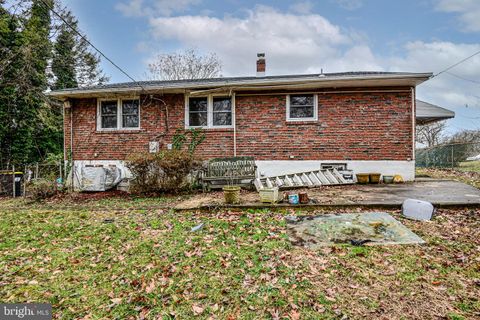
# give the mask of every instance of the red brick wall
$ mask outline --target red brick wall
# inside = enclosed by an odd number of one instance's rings
[[[259,160],[404,160],[412,158],[412,98],[409,88],[402,88],[394,92],[318,93],[318,122],[286,122],[286,94],[273,93],[269,95],[236,95],[237,142],[237,156],[253,156]],[[96,130],[96,99],[78,99],[72,101],[74,130],[73,137],[73,152],[75,160],[112,160],[125,159],[129,153],[148,151],[148,141],[159,141],[162,148],[166,148],[177,128],[184,129],[184,114],[185,110],[183,93],[174,95],[156,96],[156,99],[141,97],[141,131],[129,131],[101,132]],[[233,156],[233,129],[204,129],[207,136],[205,141],[198,149],[198,153],[205,158],[229,156]],[[65,140],[67,153],[70,145],[70,110],[66,109],[65,116]],[[168,106],[168,130],[166,130],[166,116],[164,104],[157,99],[163,100]]]

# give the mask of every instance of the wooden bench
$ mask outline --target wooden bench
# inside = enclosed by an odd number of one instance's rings
[[[228,157],[226,158],[217,158],[209,160],[205,168],[202,172],[201,180],[204,192],[205,191],[218,188],[223,188],[224,186],[233,185],[248,187],[252,187],[252,183],[256,176],[256,165],[253,157]]]

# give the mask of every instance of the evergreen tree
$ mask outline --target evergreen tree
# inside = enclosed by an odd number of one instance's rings
[[[47,6],[53,6],[53,0],[33,0],[30,11],[30,15],[27,21],[24,31],[27,46],[29,49],[26,57],[30,62],[29,66],[32,72],[29,76],[35,89],[45,91],[48,87],[48,80],[46,71],[51,54],[52,45],[50,41],[51,21],[50,10]]]
[[[79,62],[76,69],[77,73],[77,81],[80,87],[96,85],[107,83],[109,79],[103,72],[100,67],[100,56],[88,50],[88,43],[81,38],[77,49],[79,53]]]
[[[29,50],[26,57],[30,71],[28,75],[30,78],[30,87],[27,104],[34,110],[29,110],[34,113],[28,118],[33,121],[32,125],[34,132],[32,139],[33,150],[30,150],[30,156],[28,160],[31,162],[43,159],[49,154],[57,154],[62,152],[62,121],[61,108],[53,106],[43,92],[48,88],[47,68],[52,57],[51,28],[52,30],[51,8],[54,4],[54,0],[33,0],[24,32]]]
[[[55,5],[54,0],[17,1],[26,10],[13,13],[5,9],[5,0],[0,0],[0,168],[40,161],[50,154],[61,154],[63,139],[62,107],[49,100],[44,93],[49,87],[56,89],[101,83],[107,79],[99,68],[99,57],[88,50],[87,43],[63,22],[53,23],[51,9]],[[74,16],[68,11],[64,17],[74,28],[78,24]],[[53,81],[49,81],[51,73]]]
[[[60,27],[56,41],[54,45],[54,49],[51,69],[53,74],[54,80],[52,85],[52,89],[73,88],[78,86],[76,75],[76,36],[72,30],[63,22]],[[77,22],[70,12],[67,12],[64,16],[64,18],[69,24],[75,28],[77,28]]]
[[[16,129],[20,124],[16,118],[16,114],[20,113],[17,107],[18,92],[15,80],[22,75],[20,74],[21,66],[20,62],[21,52],[21,40],[20,33],[17,31],[19,27],[19,22],[17,18],[2,7],[0,7],[0,102],[0,163],[4,166],[9,166],[11,163],[13,142]]]
[[[63,10],[63,18],[67,23],[62,20],[60,21],[59,32],[55,42],[52,63],[52,76],[53,78],[52,89],[58,89],[88,86],[105,83],[108,79],[103,73],[100,67],[100,59],[98,55],[92,53],[89,49],[89,45],[78,33],[78,22],[71,12]]]

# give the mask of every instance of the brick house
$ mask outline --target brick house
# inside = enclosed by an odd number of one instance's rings
[[[379,172],[383,174],[401,174],[405,180],[413,180],[415,168],[415,87],[429,78],[432,73],[376,72],[355,72],[276,76],[263,76],[264,61],[261,57],[257,63],[257,77],[231,77],[211,79],[171,81],[151,81],[111,84],[92,87],[53,91],[48,95],[64,101],[64,142],[65,154],[71,154],[76,168],[89,164],[117,165],[128,175],[122,162],[130,153],[154,151],[159,148],[169,148],[176,129],[203,128],[207,138],[198,149],[198,154],[205,158],[236,156],[252,156],[256,159],[259,174],[266,176],[317,169],[326,163],[345,164],[355,172]]]

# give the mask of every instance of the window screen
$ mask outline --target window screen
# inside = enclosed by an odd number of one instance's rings
[[[117,100],[114,100],[110,101],[101,101],[101,128],[117,128],[117,116],[118,112],[117,107]]]
[[[214,97],[213,100],[213,126],[228,126],[232,125],[232,110],[231,99],[227,97],[226,98]]]
[[[122,100],[122,127],[127,128],[135,128],[139,127],[139,100]]]
[[[189,126],[208,126],[208,100],[206,96],[201,98],[189,98]]]

